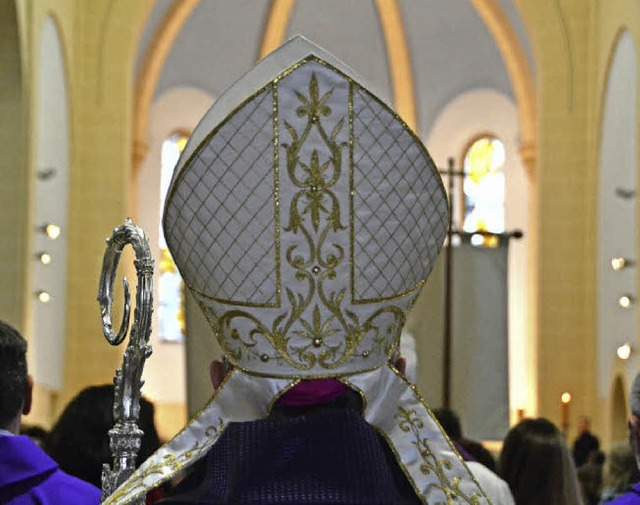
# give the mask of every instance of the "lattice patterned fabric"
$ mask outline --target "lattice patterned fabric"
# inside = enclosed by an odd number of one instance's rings
[[[184,279],[202,307],[229,359],[242,369],[273,376],[292,377],[334,376],[372,369],[385,363],[396,345],[407,312],[429,274],[443,242],[448,221],[448,205],[438,172],[423,145],[393,111],[352,77],[352,71],[336,60],[309,56],[277,69],[245,96],[237,95],[234,107],[225,95],[209,112],[194,133],[177,166],[167,200],[164,222],[167,242]],[[243,88],[242,79],[231,91]]]
[[[166,220],[172,224],[166,230],[168,245],[179,259],[183,275],[194,290],[221,300],[234,300],[252,304],[275,304],[277,300],[276,275],[278,261],[276,257],[274,212],[273,129],[271,92],[265,91],[251,100],[215,133],[213,137],[195,154],[181,180],[180,190],[173,193],[173,205],[168,207]]]
[[[363,259],[354,261],[354,266],[359,269],[356,276],[355,299],[362,301],[391,297],[412,289],[429,274],[442,246],[448,220],[448,205],[439,183],[439,177],[434,177],[433,168],[420,143],[415,142],[410,133],[384,104],[374,99],[364,89],[358,89],[354,98],[354,175],[355,179],[354,212],[356,231],[354,257]]]

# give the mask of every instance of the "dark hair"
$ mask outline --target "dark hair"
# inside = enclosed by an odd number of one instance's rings
[[[16,417],[22,409],[27,389],[27,370],[26,355],[27,345],[26,341],[16,329],[0,320],[0,428],[6,428]]]
[[[543,418],[525,419],[510,430],[505,439],[499,462],[499,474],[507,482],[518,505],[572,505],[582,504],[574,463],[562,435],[553,423]]]
[[[452,441],[457,441],[462,438],[462,432],[460,420],[457,414],[451,409],[442,407],[433,410],[433,414],[445,432]]]
[[[113,407],[114,393],[114,385],[90,386],[80,392],[67,406],[50,432],[44,444],[44,449],[59,465],[62,470],[100,488],[103,463],[112,463],[108,432],[114,425]],[[139,426],[144,432],[139,453],[136,461],[137,465],[151,455],[161,445],[154,423],[154,404],[141,397]]]
[[[20,435],[25,435],[31,438],[34,442],[40,446],[43,445],[48,433],[44,428],[38,425],[28,425],[22,424],[20,428]]]
[[[483,446],[480,442],[464,438],[461,438],[458,442],[459,446],[464,450],[478,462],[496,474],[496,462],[491,452]]]

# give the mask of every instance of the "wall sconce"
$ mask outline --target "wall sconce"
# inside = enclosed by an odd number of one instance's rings
[[[47,252],[42,252],[38,253],[37,257],[40,262],[45,265],[49,265],[51,263],[52,259],[51,255]]]
[[[635,303],[635,299],[632,295],[626,294],[624,295],[623,295],[618,299],[618,303],[620,307],[624,308],[628,308]]]
[[[627,258],[621,257],[616,257],[611,259],[611,266],[614,271],[618,271],[635,265],[634,261]]]
[[[52,223],[48,223],[42,227],[42,231],[51,239],[54,240],[58,238],[60,236],[61,232],[61,228],[57,225]]]
[[[617,356],[622,360],[628,360],[631,355],[633,351],[633,350],[632,346],[628,343],[624,343],[624,344],[618,347],[616,351]]]
[[[49,292],[42,290],[40,290],[36,292],[36,294],[40,302],[44,303],[48,303],[51,299],[51,296]]]
[[[38,179],[45,181],[50,179],[54,177],[57,173],[57,171],[55,167],[45,167],[37,172],[37,175]]]
[[[636,193],[635,189],[624,188],[622,187],[619,187],[615,188],[615,195],[624,200],[629,200],[635,197]]]

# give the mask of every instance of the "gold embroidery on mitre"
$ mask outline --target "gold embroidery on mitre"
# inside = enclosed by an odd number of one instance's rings
[[[305,118],[305,123],[299,131],[284,120],[289,139],[281,144],[286,153],[286,169],[290,180],[298,190],[289,202],[289,219],[282,231],[302,237],[302,244],[290,245],[285,252],[285,261],[295,273],[294,278],[301,285],[285,287],[285,294],[290,307],[278,315],[269,327],[253,314],[240,309],[231,310],[218,314],[214,307],[202,304],[211,324],[232,361],[256,359],[265,362],[272,360],[281,365],[286,364],[298,370],[308,370],[317,365],[326,370],[339,368],[347,361],[367,333],[371,332],[371,348],[364,351],[363,356],[387,354],[393,347],[405,319],[405,309],[395,306],[379,307],[363,323],[357,314],[344,307],[348,287],[342,285],[337,291],[327,287],[326,282],[336,280],[336,271],[347,259],[344,249],[329,240],[330,234],[345,230],[339,200],[333,189],[340,179],[343,168],[343,151],[348,142],[339,142],[338,137],[345,125],[345,118],[339,118],[329,132],[322,121],[332,115],[332,110],[327,104],[333,93],[332,89],[321,94],[316,74],[312,73],[306,94],[295,91],[299,104],[296,110],[298,117]],[[328,157],[324,160],[316,148],[312,150],[308,159],[301,159],[300,152],[314,131],[324,143]],[[267,354],[260,349],[258,338],[266,338],[278,354]],[[235,325],[240,320],[251,325],[249,330],[240,331]],[[382,328],[377,321],[383,315],[392,318]],[[344,338],[331,339],[338,333]],[[274,98],[277,92],[277,85],[274,89]],[[277,115],[277,103],[273,111]]]
[[[431,449],[428,438],[421,436],[421,431],[424,427],[424,421],[419,417],[414,409],[406,409],[400,405],[395,416],[398,421],[398,425],[401,430],[406,433],[412,432],[414,439],[413,444],[418,451],[422,460],[420,467],[420,471],[425,475],[435,474],[439,482],[430,484],[429,486],[438,489],[444,493],[447,500],[447,504],[452,504],[456,500],[460,500],[471,505],[480,505],[481,496],[477,491],[467,496],[460,487],[461,481],[460,477],[449,478],[446,472],[453,468],[451,461],[439,457]]]
[[[200,152],[233,117],[262,93],[268,92],[272,98],[273,158],[273,206],[275,210],[276,284],[277,305],[222,299],[196,289],[186,275],[185,280],[215,332],[216,337],[234,365],[249,373],[287,377],[328,376],[371,369],[381,365],[380,357],[390,354],[397,344],[405,316],[423,284],[424,278],[407,291],[393,296],[356,298],[354,292],[354,171],[361,170],[354,162],[354,89],[360,99],[368,100],[400,125],[424,156],[428,155],[416,137],[384,103],[338,69],[314,56],[310,56],[293,65],[238,106],[208,134],[190,156],[170,189],[167,208],[172,205],[177,186],[184,180],[190,164],[196,162]],[[278,97],[279,85],[284,78],[308,63],[320,65],[341,78],[348,87],[347,106],[345,117],[335,117],[330,101],[334,89],[324,84],[314,72],[303,90],[286,89],[298,103],[297,109],[286,109],[305,120],[292,122],[280,116]],[[321,147],[300,152],[312,130]],[[334,186],[342,174],[346,174],[346,184],[337,197]],[[286,286],[282,285],[282,267],[294,271]],[[283,201],[283,179],[288,177],[287,187],[296,190]],[[339,267],[345,285],[331,288]],[[340,245],[331,242],[330,234],[345,234]],[[429,191],[443,188],[436,175]],[[293,246],[282,242],[284,234],[295,238]],[[429,180],[433,167],[426,166],[425,178]],[[374,305],[363,314],[364,303]]]

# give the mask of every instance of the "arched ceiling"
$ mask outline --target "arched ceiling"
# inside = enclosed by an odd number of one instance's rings
[[[297,34],[301,34],[330,52],[346,63],[373,86],[375,92],[388,102],[392,104],[392,92],[385,45],[377,12],[374,3],[370,0],[297,0],[292,15],[287,35],[291,37]]]
[[[468,0],[399,0],[407,32],[414,73],[418,118],[422,134],[426,137],[438,115],[446,105],[458,96],[470,90],[479,88],[492,89],[510,97],[513,93],[507,72],[499,51],[491,35],[474,8]]]
[[[520,16],[517,8],[513,0],[499,0],[498,2],[504,11],[510,23],[514,29],[518,37],[520,43],[523,47],[527,58],[528,63],[531,69],[532,74],[535,75],[535,61],[527,32]]]
[[[419,131],[426,138],[439,112],[454,98],[470,89],[483,88],[492,89],[513,98],[514,93],[503,60],[492,36],[469,0],[398,0],[411,60]],[[154,98],[176,86],[194,86],[216,97],[252,66],[257,59],[271,0],[208,0],[199,3],[182,28],[165,61],[155,91]],[[292,11],[286,35],[302,34],[329,50],[365,77],[381,96],[391,103],[393,93],[384,36],[374,0],[297,0]],[[142,61],[155,34],[173,5],[173,0],[157,0],[144,31],[136,59],[136,75],[142,66]],[[498,1],[530,59],[531,53],[524,29],[512,0]]]
[[[168,55],[156,89],[156,97],[176,86],[192,86],[207,92],[213,97],[217,97],[255,63],[262,35],[263,25],[269,6],[269,0],[249,0],[213,1],[207,0],[199,3],[185,24]]]

